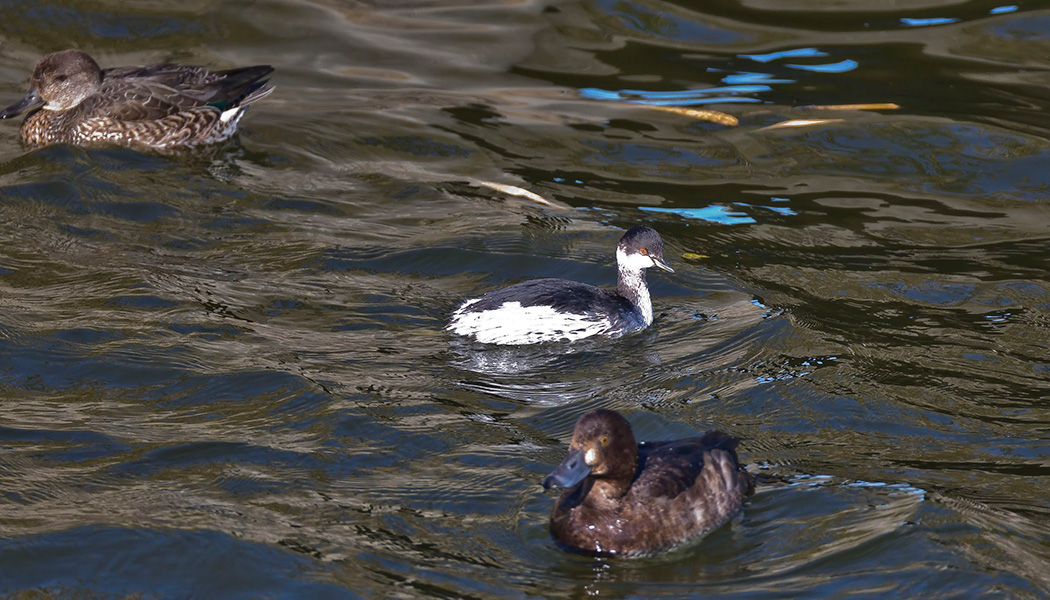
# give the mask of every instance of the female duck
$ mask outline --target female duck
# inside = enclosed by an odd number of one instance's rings
[[[753,478],[739,465],[735,449],[740,439],[718,431],[711,431],[699,438],[637,444],[628,422],[617,412],[599,409],[585,413],[577,422],[567,457],[542,483],[545,488],[558,487],[567,489],[556,504],[551,514],[550,529],[554,539],[569,549],[596,555],[644,556],[668,549],[704,535],[723,525],[737,513],[753,486]]]
[[[24,98],[0,112],[0,118],[10,118],[31,110],[20,129],[22,140],[30,145],[106,143],[161,149],[216,143],[232,137],[246,107],[268,95],[273,89],[264,78],[274,70],[266,65],[212,72],[200,67],[166,63],[104,70],[86,53],[70,49],[48,55],[39,61],[30,80],[31,89]]]
[[[656,230],[643,226],[635,226],[622,236],[617,248],[618,278],[616,291],[564,279],[541,279],[522,282],[465,302],[454,313],[447,329],[454,333],[472,337],[483,343],[515,345],[557,341],[571,341],[596,335],[615,337],[645,328],[653,322],[653,312],[644,270],[654,266],[669,272],[674,270],[664,262],[662,240]]]

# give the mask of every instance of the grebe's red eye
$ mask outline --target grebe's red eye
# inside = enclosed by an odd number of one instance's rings
[[[648,251],[647,249],[643,247],[644,248],[640,248],[639,252],[643,255],[648,255]]]

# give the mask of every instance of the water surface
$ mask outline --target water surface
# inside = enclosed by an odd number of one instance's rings
[[[0,592],[10,597],[263,597],[618,598],[1043,597],[1050,592],[1050,250],[1050,117],[1050,3],[924,2],[294,2],[4,2],[0,36],[0,97],[15,101],[40,55],[75,45],[108,66],[170,60],[214,66],[273,64],[278,91],[249,111],[236,142],[190,156],[158,156],[114,148],[21,148],[14,123],[0,121]],[[740,455],[762,482],[739,518],[697,544],[645,561],[607,561],[565,554],[550,541],[545,520],[555,498],[537,483],[563,456],[576,417],[594,406],[624,411],[643,440],[693,435],[716,427],[748,439]],[[612,252],[623,229],[641,222],[662,233],[675,274],[649,274],[657,317],[653,328],[629,338],[506,350],[463,343],[442,332],[449,314],[464,298],[529,277],[557,276],[610,285],[615,276]],[[713,108],[739,119],[735,127],[653,107]],[[859,110],[814,106],[893,102],[899,109]],[[526,188],[552,205],[499,191],[490,184]]]

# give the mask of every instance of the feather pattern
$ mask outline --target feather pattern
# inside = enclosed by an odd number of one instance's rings
[[[221,142],[234,134],[245,108],[274,91],[265,78],[274,70],[269,66],[252,66],[212,72],[202,67],[169,63],[100,69],[91,57],[79,51],[68,50],[44,57],[37,66],[31,81],[32,89],[25,99],[0,113],[0,117],[11,117],[25,110],[20,106],[35,94],[43,106],[30,113],[21,127],[21,138],[28,144],[72,143],[77,144],[102,142],[159,149],[194,146]]]

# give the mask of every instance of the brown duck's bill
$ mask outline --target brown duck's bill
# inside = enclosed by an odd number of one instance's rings
[[[591,472],[591,467],[586,464],[584,458],[584,450],[581,448],[571,452],[568,456],[554,471],[544,478],[541,483],[544,488],[548,489],[552,487],[567,488],[571,488],[577,485],[585,479]]]
[[[45,104],[44,100],[38,95],[36,89],[32,89],[20,100],[0,112],[0,119],[5,119],[17,116],[28,110],[34,109]]]

